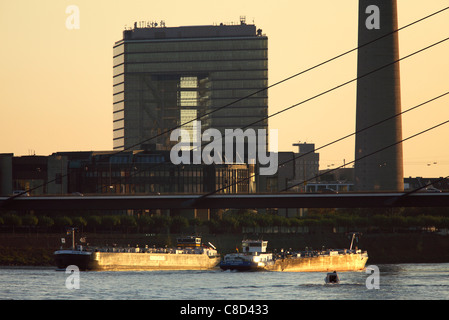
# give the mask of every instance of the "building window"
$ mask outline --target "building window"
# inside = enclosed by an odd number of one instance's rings
[[[198,86],[198,81],[197,77],[180,77],[180,88],[197,88]]]

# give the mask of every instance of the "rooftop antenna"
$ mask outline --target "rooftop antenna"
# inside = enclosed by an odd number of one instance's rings
[[[242,25],[246,24],[246,16],[240,16],[240,24]]]

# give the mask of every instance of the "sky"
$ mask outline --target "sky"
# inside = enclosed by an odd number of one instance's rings
[[[121,39],[124,28],[132,26],[135,21],[164,21],[167,27],[224,23],[238,23],[241,16],[246,16],[246,23],[253,23],[268,36],[269,81],[270,85],[342,53],[357,47],[358,0],[337,1],[333,0],[309,1],[302,0],[252,1],[168,0],[164,1],[116,0],[24,0],[20,1],[0,0],[0,34],[2,41],[0,56],[0,153],[48,155],[60,151],[112,150],[112,48],[115,42]],[[298,151],[292,144],[299,142],[314,143],[317,148],[355,131],[356,81],[342,88],[269,119],[269,129],[278,129],[278,151]],[[439,45],[400,62],[402,110],[405,110],[449,91],[449,40]],[[333,62],[269,89],[269,115],[357,77],[357,55],[353,52]],[[449,123],[403,143],[405,176],[444,177],[449,176]],[[400,58],[449,37],[449,9],[437,15],[399,32]],[[449,119],[449,95],[403,115],[403,139]],[[449,6],[449,0],[398,0],[399,28],[425,16]],[[334,168],[354,160],[354,137],[320,150],[320,169]],[[67,29],[66,22],[72,12],[65,10],[72,4],[79,9],[79,29]]]

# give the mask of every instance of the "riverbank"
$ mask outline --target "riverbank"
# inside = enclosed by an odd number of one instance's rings
[[[374,234],[364,234],[354,246],[358,246],[361,250],[367,250],[369,255],[368,264],[399,263],[432,263],[449,262],[449,236],[444,236],[432,233],[391,233],[385,234],[378,233]],[[0,235],[0,265],[7,266],[53,266],[53,252],[61,247],[61,237],[66,239],[65,247],[69,247],[71,242],[70,237],[64,234],[44,234],[34,233],[18,234],[6,233]],[[319,250],[323,248],[349,248],[350,240],[347,235],[334,233],[298,234],[281,234],[267,234],[258,237],[268,240],[268,250],[281,249],[303,250],[306,246],[310,249]],[[129,234],[89,234],[82,234],[90,245],[109,246],[115,244],[119,246],[156,246],[175,245],[177,235]],[[240,245],[242,240],[245,236],[241,234],[233,234],[219,235],[209,234],[202,237],[205,242],[210,242],[223,254],[235,251]]]

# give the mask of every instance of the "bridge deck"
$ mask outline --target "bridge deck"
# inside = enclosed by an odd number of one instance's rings
[[[64,209],[87,210],[165,209],[200,208],[216,209],[221,208],[362,208],[385,207],[449,207],[449,193],[415,193],[411,194],[399,193],[355,193],[333,194],[297,194],[281,193],[279,194],[215,194],[203,198],[199,194],[192,195],[188,194],[176,195],[121,195],[101,196],[97,195],[77,196],[43,196],[17,197],[8,201],[8,197],[0,197],[0,208],[6,208],[12,210],[29,210],[33,209],[60,210]]]

